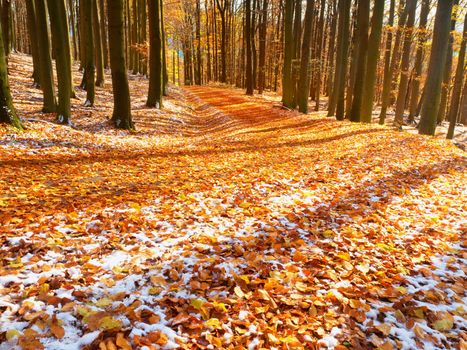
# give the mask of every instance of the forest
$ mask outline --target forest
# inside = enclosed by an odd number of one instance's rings
[[[467,0],[0,0],[0,350],[156,350],[160,349],[299,350],[419,350],[446,349],[467,350],[467,58]]]

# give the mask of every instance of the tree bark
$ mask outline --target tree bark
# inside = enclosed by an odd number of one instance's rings
[[[403,117],[407,99],[409,80],[410,59],[411,45],[413,38],[413,30],[415,22],[415,15],[417,3],[417,0],[407,0],[408,19],[404,31],[404,40],[400,71],[400,80],[396,104],[394,125],[397,127],[402,126],[404,123]]]
[[[109,53],[114,101],[113,115],[112,118],[117,128],[132,130],[134,127],[131,115],[130,98],[127,71],[125,61],[124,38],[124,0],[112,0],[108,2],[107,11],[108,19],[109,49]]]
[[[149,107],[155,107],[162,108],[163,81],[162,58],[162,41],[161,18],[160,0],[149,0],[148,4],[149,26],[150,47],[149,68],[149,85],[148,98],[146,104]]]
[[[72,82],[70,81],[71,77],[71,61],[69,29],[66,12],[66,7],[65,0],[47,0],[48,9],[50,14],[50,23],[52,35],[52,39],[55,43],[56,57],[56,66],[58,85],[58,96],[57,119],[59,123],[65,124],[69,124],[69,122],[71,111],[71,105],[70,103]]]
[[[23,129],[23,125],[17,115],[14,107],[9,84],[8,78],[6,56],[4,47],[3,42],[3,31],[0,25],[0,123],[6,123],[11,125],[19,129]]]
[[[360,0],[359,3],[357,24],[359,27],[359,45],[357,63],[356,79],[355,81],[352,106],[350,116],[350,121],[357,122],[361,121],[361,114],[363,99],[363,89],[365,80],[368,45],[369,14],[370,11],[369,0]]]
[[[416,54],[414,68],[414,74],[412,80],[412,87],[410,101],[408,122],[413,124],[415,116],[417,113],[419,100],[420,88],[420,82],[423,66],[424,46],[427,38],[426,29],[427,22],[430,9],[430,0],[422,0],[422,4],[420,16],[418,35],[417,49]]]
[[[372,119],[373,102],[376,88],[375,86],[376,80],[377,67],[379,56],[379,50],[381,38],[384,12],[384,0],[375,0],[375,4],[373,12],[371,27],[371,33],[369,39],[368,55],[367,64],[367,68],[365,80],[361,113],[361,121],[367,123],[371,123]]]
[[[300,73],[300,77],[298,91],[298,99],[299,111],[304,114],[308,113],[308,102],[310,79],[311,79],[309,70],[310,62],[311,37],[313,25],[313,18],[314,0],[307,0],[304,22],[304,29],[302,45],[301,50]]]
[[[84,16],[85,44],[85,69],[84,73],[86,85],[86,97],[85,106],[89,107],[94,105],[95,93],[95,75],[94,52],[94,40],[95,40],[93,32],[93,4],[94,0],[81,0],[84,6],[83,11]]]
[[[56,112],[56,101],[54,85],[53,72],[51,54],[49,39],[49,31],[47,21],[48,14],[45,4],[45,0],[34,0],[36,15],[37,35],[39,51],[40,60],[41,86],[44,98],[43,103],[43,112],[48,113]]]
[[[451,17],[454,0],[439,0],[436,12],[433,40],[430,57],[426,84],[424,89],[425,93],[421,111],[421,119],[419,127],[419,134],[434,135],[436,129],[437,117],[440,101],[440,95],[444,69],[446,60],[450,30]]]
[[[452,139],[454,135],[455,126],[457,121],[457,117],[459,113],[461,94],[462,85],[464,77],[465,66],[465,59],[467,39],[467,13],[464,20],[463,36],[461,44],[459,51],[458,60],[455,77],[451,101],[449,109],[448,116],[450,122],[447,135],[447,139]]]
[[[253,95],[253,89],[254,91],[253,82],[252,59],[252,53],[251,40],[252,42],[251,33],[251,0],[245,0],[245,30],[246,52],[246,95]]]

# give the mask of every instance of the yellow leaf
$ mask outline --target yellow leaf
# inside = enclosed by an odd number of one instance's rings
[[[335,234],[332,230],[326,230],[320,234],[322,235],[322,236],[326,238],[332,238],[336,235]]]
[[[15,338],[19,337],[21,334],[21,332],[17,330],[14,329],[6,331],[6,338],[9,342],[10,341]]]
[[[112,300],[108,298],[101,298],[94,304],[98,307],[106,307],[112,304]]]
[[[106,330],[121,328],[122,326],[121,321],[118,320],[110,316],[106,316],[102,318],[99,323],[99,328]]]
[[[206,324],[207,327],[212,327],[216,329],[220,329],[222,328],[219,319],[215,318],[210,318],[212,319],[207,320],[205,324]]]

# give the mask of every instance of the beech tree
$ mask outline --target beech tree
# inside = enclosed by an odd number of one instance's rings
[[[66,9],[65,0],[47,0],[48,10],[49,8],[51,31],[55,49],[58,86],[58,98],[57,119],[59,123],[68,124],[71,111],[70,103],[72,82],[71,81],[71,64],[69,30]]]
[[[8,79],[7,66],[6,55],[4,46],[3,41],[3,35],[2,26],[0,26],[0,123],[6,123],[11,125],[19,129],[23,129],[23,125],[17,115],[14,107],[12,98]]]
[[[149,53],[149,86],[148,97],[146,105],[149,107],[155,107],[162,108],[163,82],[163,70],[162,66],[163,62],[162,57],[162,46],[163,44],[162,39],[161,16],[161,2],[158,0],[149,0],[148,3],[149,29],[150,46]]]
[[[437,5],[432,45],[426,82],[424,90],[424,97],[421,112],[421,118],[419,128],[419,134],[434,135],[436,129],[438,109],[439,110],[441,86],[442,82],[447,53],[450,30],[451,17],[454,0],[438,0]]]
[[[127,70],[125,61],[124,38],[124,0],[112,0],[107,3],[107,7],[109,46],[109,52],[112,81],[113,95],[114,103],[112,119],[117,128],[131,130],[135,128],[132,120],[131,113],[130,95],[128,81]]]

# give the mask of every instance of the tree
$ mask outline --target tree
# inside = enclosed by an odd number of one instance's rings
[[[150,39],[149,48],[149,86],[148,97],[146,105],[149,107],[157,107],[162,108],[163,81],[162,56],[162,42],[161,19],[161,15],[160,0],[149,0],[148,4],[149,26],[149,35]]]
[[[216,0],[217,5],[221,18],[221,77],[220,81],[226,84],[227,80],[227,76],[226,72],[227,66],[226,60],[227,50],[226,45],[227,47],[226,40],[226,10],[229,4],[228,0],[223,0],[221,3],[221,0]]]
[[[96,75],[95,85],[100,87],[104,86],[105,79],[104,70],[104,61],[103,42],[102,38],[105,32],[101,32],[101,23],[104,19],[103,18],[103,14],[101,14],[98,2],[103,0],[94,0],[92,5],[93,9],[93,32],[95,47]]]
[[[417,0],[407,0],[408,19],[404,31],[404,41],[402,55],[400,80],[396,105],[394,126],[402,126],[404,123],[403,118],[407,97],[409,82],[410,55],[411,51],[411,45],[413,38],[413,29],[415,21],[415,15]]]
[[[435,22],[433,36],[433,42],[430,55],[427,79],[424,90],[424,97],[421,112],[421,118],[419,128],[419,134],[434,135],[436,129],[437,117],[440,101],[441,86],[442,82],[450,31],[450,24],[454,0],[439,0],[436,12]]]
[[[41,80],[40,71],[40,60],[38,42],[36,27],[36,13],[34,5],[33,0],[26,0],[27,20],[29,39],[31,46],[31,50],[33,61],[33,79],[35,87],[40,87],[40,78]]]
[[[38,42],[40,63],[40,74],[41,76],[40,83],[43,93],[43,112],[48,113],[56,112],[56,99],[55,94],[53,74],[51,54],[49,39],[49,31],[47,21],[48,14],[45,4],[45,0],[33,0],[36,13],[37,38]]]
[[[23,129],[23,125],[17,115],[14,107],[9,85],[5,49],[3,43],[3,31],[0,25],[0,123],[6,123],[11,125],[19,129]]]
[[[282,102],[285,107],[290,108],[294,108],[294,90],[293,86],[292,65],[292,61],[294,56],[293,31],[294,0],[285,0],[284,30],[284,55],[283,72],[282,95]]]
[[[417,113],[418,106],[419,102],[420,82],[422,72],[423,64],[424,47],[426,40],[427,36],[426,31],[426,27],[428,19],[428,15],[430,10],[430,0],[422,0],[422,5],[420,15],[419,25],[418,32],[418,38],[415,62],[414,67],[414,73],[412,79],[412,85],[410,101],[408,121],[410,123],[414,123],[414,118]]]
[[[450,122],[448,131],[447,136],[448,139],[452,139],[454,135],[454,131],[460,106],[461,92],[465,69],[465,60],[467,40],[467,13],[464,20],[463,35],[458,57],[458,62],[456,70],[452,95],[451,102],[448,114],[449,122]]]
[[[114,105],[112,118],[117,128],[130,130],[134,129],[131,113],[130,97],[126,65],[125,62],[124,37],[124,0],[113,0],[108,2],[107,10],[109,43],[109,52],[112,80],[112,84],[114,100]]]
[[[69,30],[67,18],[65,0],[47,0],[48,9],[50,14],[50,23],[52,34],[52,39],[54,43],[56,59],[56,66],[58,85],[58,106],[57,111],[58,117],[57,119],[59,123],[68,124],[71,112],[71,108],[70,103],[72,82],[70,81],[71,77],[71,60],[70,47]]]
[[[370,123],[372,117],[373,103],[375,92],[375,86],[380,43],[381,39],[383,18],[384,14],[384,0],[375,0],[371,25],[371,31],[369,39],[368,54],[366,74],[364,85],[361,115],[361,119],[363,122]]]
[[[86,91],[87,92],[86,97],[85,106],[89,107],[94,105],[95,93],[95,85],[94,44],[93,21],[94,21],[93,10],[93,4],[94,0],[80,0],[83,7],[85,40],[85,61],[84,72]]]
[[[349,30],[350,12],[351,0],[339,0],[338,9],[338,35],[336,51],[336,60],[333,89],[330,98],[328,109],[328,116],[336,115],[336,120],[344,120],[345,86],[347,72],[347,68],[349,40]]]
[[[301,51],[300,72],[300,77],[298,91],[298,99],[299,111],[302,113],[308,113],[308,102],[310,79],[310,73],[309,69],[310,63],[310,48],[311,37],[313,25],[313,18],[314,0],[307,0],[306,11],[305,9],[304,29],[303,38]]]
[[[359,28],[358,44],[357,67],[353,98],[352,107],[350,115],[350,121],[357,122],[361,121],[361,114],[363,99],[363,91],[365,79],[368,44],[369,14],[370,11],[369,0],[359,0],[358,5],[358,15],[357,24]]]
[[[388,32],[388,37],[386,45],[386,53],[382,97],[381,96],[382,102],[381,109],[379,119],[379,124],[384,124],[388,107],[390,102],[391,92],[391,87],[396,69],[396,67],[399,61],[399,51],[402,33],[402,29],[405,25],[407,17],[408,12],[408,8],[406,5],[403,9],[398,21],[398,28],[392,53],[391,55],[390,50],[391,50],[390,46],[392,39],[392,35],[390,36]],[[400,4],[399,8],[404,7],[404,0],[400,0]],[[391,14],[390,16],[390,22],[391,20]],[[401,12],[401,9],[398,10]]]
[[[265,65],[266,55],[266,41],[267,29],[268,7],[268,0],[263,0],[261,14],[261,18],[259,26],[260,26],[259,33],[259,52],[258,71],[259,69],[258,76],[258,93],[262,95],[265,85],[265,75],[266,69]]]
[[[246,95],[253,95],[254,84],[253,80],[252,61],[252,51],[251,44],[252,40],[251,35],[251,0],[245,0],[245,30],[246,52]]]
[[[451,81],[451,75],[453,60],[453,48],[454,38],[452,33],[455,29],[456,25],[457,13],[457,8],[460,0],[454,0],[453,11],[455,11],[451,17],[451,33],[449,39],[448,47],[446,55],[446,63],[444,69],[444,73],[441,93],[440,104],[438,111],[437,120],[439,124],[445,119],[446,110],[448,99],[448,94],[450,89]]]

